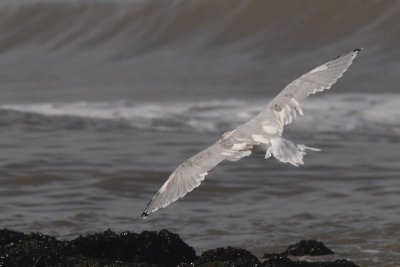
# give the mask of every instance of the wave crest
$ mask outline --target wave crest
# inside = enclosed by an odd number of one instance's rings
[[[21,113],[48,117],[56,121],[69,120],[73,118],[91,123],[95,120],[101,120],[111,128],[117,123],[132,127],[149,130],[168,131],[221,132],[232,129],[245,122],[257,114],[267,104],[268,100],[263,101],[257,100],[222,100],[191,102],[143,103],[137,104],[125,101],[107,102],[89,102],[53,103],[14,105],[1,105],[0,109],[4,112],[12,111]],[[400,95],[386,94],[375,95],[371,94],[346,94],[321,97],[314,97],[302,104],[305,115],[297,118],[294,124],[289,131],[301,133],[306,132],[311,134],[328,132],[332,133],[363,132],[367,130],[372,134],[400,134],[400,109],[398,105],[400,101]],[[9,114],[0,116],[0,124],[6,120],[11,123],[10,117],[17,123],[26,123],[27,117],[16,119]]]

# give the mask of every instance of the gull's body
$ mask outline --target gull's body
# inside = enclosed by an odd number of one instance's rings
[[[319,151],[317,149],[308,147],[304,145],[297,145],[281,136],[285,125],[290,124],[297,114],[303,115],[300,103],[309,95],[330,88],[343,74],[351,64],[353,60],[361,49],[356,49],[349,53],[334,59],[306,73],[288,85],[257,115],[249,121],[232,131],[227,132],[214,144],[183,162],[175,170],[149,203],[141,216],[145,217],[150,213],[166,206],[187,194],[200,184],[211,169],[224,160],[236,161],[251,154],[253,150],[265,151],[265,159],[273,156],[280,161],[297,166],[303,163],[303,157],[306,149]]]

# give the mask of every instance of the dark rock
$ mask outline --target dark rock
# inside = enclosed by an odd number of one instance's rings
[[[6,229],[0,229],[0,246],[3,246],[12,243],[17,242],[20,240],[25,238],[25,234],[24,234],[20,232],[13,231]]]
[[[258,266],[262,266],[261,262],[252,254],[245,249],[229,247],[219,248],[205,251],[200,257],[194,264],[194,266],[211,267],[228,267],[232,266],[239,267]]]
[[[287,255],[318,255],[333,254],[322,243],[314,241],[302,241],[292,246],[282,253],[264,255],[265,260],[262,264],[253,254],[244,249],[228,247],[205,251],[200,257],[196,257],[194,250],[180,239],[178,235],[165,230],[154,232],[145,231],[139,234],[127,232],[118,235],[109,230],[104,232],[79,237],[71,241],[60,241],[51,236],[34,233],[29,235],[5,229],[0,231],[0,266],[98,266],[121,267],[133,266],[142,267],[172,266],[191,267],[227,267],[233,266],[240,267],[257,266],[280,267],[300,267],[304,266],[319,267],[351,267],[358,266],[347,260],[338,260],[331,262],[315,262],[297,261],[290,259]]]
[[[328,267],[357,267],[359,266],[350,261],[343,259],[338,259],[333,262],[328,262],[321,266]]]
[[[0,258],[0,266],[44,266],[48,265],[55,266],[60,266],[64,259],[64,255],[58,248],[58,242],[55,238],[48,236],[37,234],[33,234],[29,235],[24,235],[19,241],[15,242],[11,242],[10,244],[2,246],[0,250],[1,257]]]
[[[286,267],[299,266],[297,265],[293,265],[296,264],[296,263],[287,258],[287,255],[283,253],[278,253],[274,254],[264,254],[263,259],[265,259],[265,261],[263,263],[265,267],[281,267],[288,266]]]
[[[286,251],[279,253],[268,254],[264,254],[263,259],[264,259],[263,263],[265,267],[354,267],[358,266],[349,261],[343,259],[339,260],[331,261],[310,262],[306,261],[292,260],[288,258],[289,255],[294,256],[318,256],[334,254],[331,250],[326,247],[322,242],[318,242],[313,240],[302,240],[294,245],[290,245]]]
[[[288,258],[285,255],[281,254],[269,254],[269,258],[266,259],[263,263],[265,267],[357,267],[359,266],[351,262],[343,259],[332,261],[334,262],[317,262],[297,261],[293,261]]]
[[[106,231],[100,234],[96,234],[79,237],[71,242],[71,246],[78,252],[87,257],[106,258],[120,261],[135,262],[143,262],[165,266],[176,266],[180,263],[185,262],[193,262],[196,258],[194,249],[182,241],[179,236],[166,230],[155,232],[145,231],[139,234],[127,232],[117,235],[111,231]]]
[[[180,239],[178,235],[171,233],[166,230],[155,232],[150,232],[146,231],[139,234],[126,232],[118,235],[110,231],[93,235],[81,236],[71,241],[58,241],[54,237],[38,234],[34,234],[26,235],[22,233],[5,230],[0,230],[0,266],[136,266],[143,267],[166,266],[176,266],[183,262],[189,263],[196,260],[195,251]]]
[[[65,261],[62,266],[72,266],[70,267],[79,266],[96,267],[100,266],[111,267],[159,267],[159,265],[152,264],[148,263],[138,262],[131,263],[133,262],[125,262],[108,259],[97,258],[93,258],[81,256],[71,256],[73,257],[66,258]]]
[[[322,243],[314,240],[301,240],[301,241],[293,245],[289,246],[286,252],[290,255],[297,256],[304,256],[308,255],[313,256],[317,256],[333,254],[335,254]]]

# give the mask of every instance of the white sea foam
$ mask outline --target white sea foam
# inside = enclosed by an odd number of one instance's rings
[[[269,100],[232,100],[222,100],[176,103],[171,102],[165,103],[134,103],[125,101],[107,102],[88,102],[58,103],[4,105],[0,106],[1,109],[52,116],[71,116],[94,119],[117,120],[125,121],[132,126],[146,129],[169,130],[184,130],[206,132],[224,131],[235,127],[248,120],[262,110]],[[375,133],[400,133],[400,94],[343,94],[317,97],[313,97],[302,103],[305,115],[296,119],[294,125],[290,126],[294,131],[312,129],[318,132],[337,132],[361,131],[367,129]]]

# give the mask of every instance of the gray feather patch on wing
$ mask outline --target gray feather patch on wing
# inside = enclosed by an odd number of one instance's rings
[[[239,160],[240,158],[251,155],[249,148],[251,147],[242,141],[229,143],[219,140],[218,142],[183,162],[169,177],[147,206],[142,215],[142,217],[146,217],[150,213],[154,212],[159,209],[167,206],[178,199],[184,197],[189,192],[198,187],[208,173],[208,171],[225,159],[233,161]]]
[[[330,89],[333,84],[339,79],[348,68],[361,49],[356,49],[349,53],[334,59],[308,72],[292,82],[283,89],[267,106],[259,115],[262,119],[261,120],[264,125],[265,132],[269,133],[274,131],[282,133],[284,125],[290,124],[296,116],[297,113],[303,116],[303,112],[300,106],[301,102],[310,95],[325,90]]]

